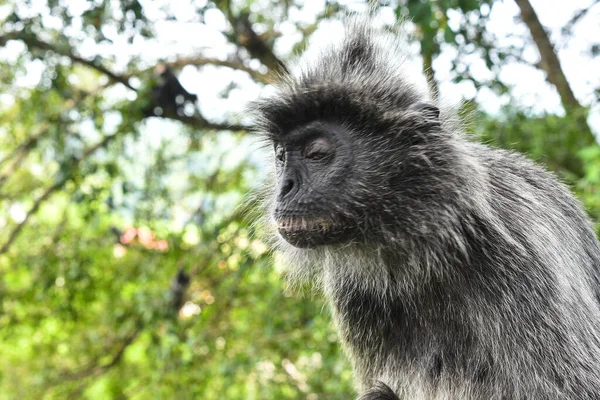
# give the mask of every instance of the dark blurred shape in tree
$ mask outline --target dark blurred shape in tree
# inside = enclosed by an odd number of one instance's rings
[[[194,94],[189,93],[181,84],[170,67],[164,64],[158,64],[155,69],[155,81],[151,88],[150,103],[143,112],[145,117],[156,116],[165,116],[176,115],[181,117],[185,115],[185,109],[186,105],[195,106],[198,96]]]

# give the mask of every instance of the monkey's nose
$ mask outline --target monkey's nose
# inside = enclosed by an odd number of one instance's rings
[[[294,181],[291,179],[286,179],[282,185],[281,187],[280,194],[280,199],[283,199],[287,194],[291,192],[295,185]]]

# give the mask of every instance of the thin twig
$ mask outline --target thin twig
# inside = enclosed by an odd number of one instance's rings
[[[38,132],[30,136],[23,142],[19,145],[8,155],[0,161],[0,167],[7,162],[12,159],[18,156],[20,157],[35,145],[38,140],[46,133],[50,125],[46,121],[38,128]]]
[[[131,333],[130,333],[120,345],[117,351],[107,363],[100,365],[94,365],[68,375],[61,377],[61,381],[65,381],[78,380],[92,376],[96,376],[107,371],[118,364],[122,358],[126,350],[135,340],[141,331],[138,327]]]
[[[72,175],[68,175],[47,188],[44,192],[34,203],[21,222],[15,226],[9,235],[8,239],[0,249],[0,254],[5,254],[27,222],[38,210],[43,203],[53,194],[64,186],[72,177]],[[101,141],[84,152],[82,156],[76,159],[74,162],[73,168],[85,160],[99,149],[104,147],[118,135],[110,135],[112,136],[107,136]]]
[[[61,379],[63,382],[69,380],[79,380],[94,376],[98,376],[105,373],[115,366],[118,365],[127,349],[135,340],[141,331],[141,328],[137,328],[125,339],[115,354],[108,363],[102,365],[98,365],[62,378]],[[71,399],[79,398],[81,394],[87,386],[87,382],[84,381],[66,398]]]
[[[73,51],[73,49],[66,49],[53,45],[38,38],[37,36],[20,32],[11,32],[11,33],[0,36],[0,45],[4,45],[8,40],[21,40],[29,47],[37,48],[43,50],[50,50],[60,55],[68,57],[74,62],[87,66],[100,72],[108,77],[112,81],[120,83],[133,91],[137,91],[129,82],[128,77],[119,75],[105,67],[100,62],[93,60],[88,60],[77,55]]]
[[[585,17],[592,8],[596,5],[600,3],[600,0],[596,0],[587,7],[588,8],[583,8],[577,11],[569,21],[565,25],[561,30],[562,36],[570,36],[574,27],[581,19]]]
[[[95,61],[85,59],[76,55],[70,50],[64,50],[50,44],[36,37],[32,37],[30,38],[23,38],[24,42],[29,45],[32,45],[41,49],[54,51],[58,54],[68,57],[73,61],[80,64],[85,65],[102,73],[108,77],[112,81],[118,82],[135,92],[136,90],[129,82],[128,78],[117,74],[111,71],[100,63]]]
[[[0,250],[0,254],[6,253],[11,245],[17,237],[20,232],[31,216],[36,213],[39,208],[52,194],[63,186],[68,181],[64,179],[47,188],[43,195],[39,197],[31,208],[27,213],[24,218],[11,232],[7,240]]]

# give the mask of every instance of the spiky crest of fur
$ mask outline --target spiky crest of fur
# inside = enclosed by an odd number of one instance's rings
[[[309,280],[326,294],[347,353],[353,362],[360,392],[366,392],[378,381],[386,384],[402,399],[463,399],[467,400],[534,399],[600,399],[600,245],[587,216],[567,188],[552,175],[521,156],[469,141],[448,116],[433,117],[410,107],[428,99],[403,75],[401,41],[370,28],[369,20],[350,20],[342,43],[325,48],[316,62],[306,64],[299,75],[284,77],[275,96],[256,102],[257,129],[273,141],[294,127],[316,120],[325,120],[342,125],[352,132],[356,149],[354,174],[335,190],[346,190],[347,203],[330,205],[338,213],[348,207],[360,210],[358,218],[376,240],[354,241],[344,245],[299,249],[279,240],[279,248],[289,261],[291,282]]]

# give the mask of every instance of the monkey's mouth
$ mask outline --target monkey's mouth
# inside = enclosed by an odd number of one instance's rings
[[[321,231],[325,232],[328,230],[338,225],[332,221],[321,218],[317,219],[303,218],[282,218],[277,220],[278,228],[279,230],[290,231]]]
[[[284,218],[276,218],[278,231],[284,240],[296,247],[303,248],[313,248],[321,245],[332,244],[342,242],[347,238],[350,230],[350,226],[341,222],[335,221],[331,219],[320,218],[286,217]]]

